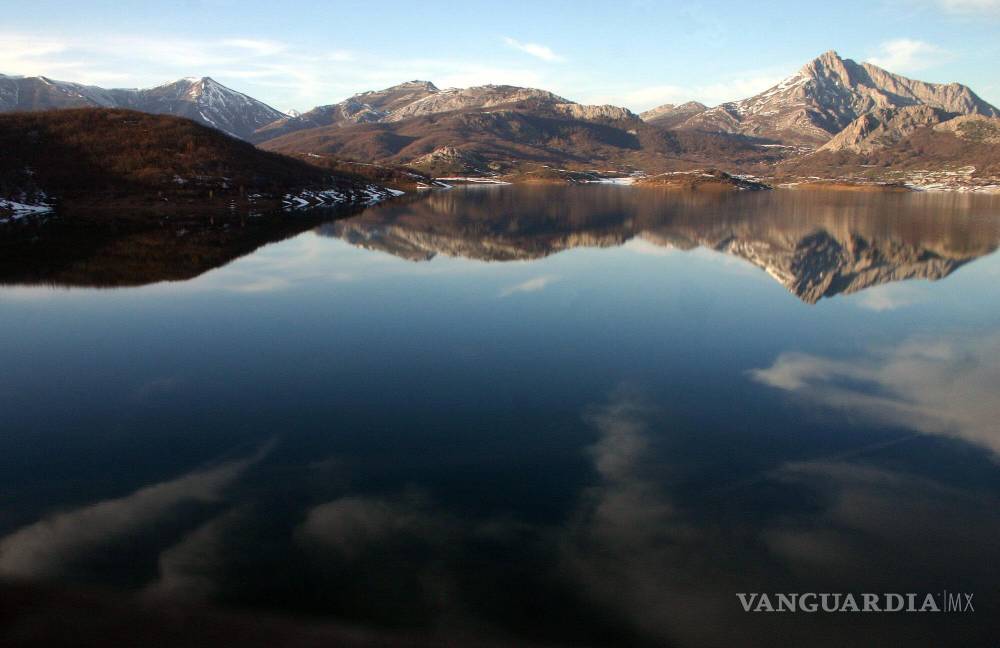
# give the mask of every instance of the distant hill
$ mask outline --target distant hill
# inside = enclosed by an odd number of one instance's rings
[[[232,136],[247,139],[257,130],[286,116],[279,111],[255,99],[224,86],[208,77],[182,79],[147,89],[108,89],[52,79],[43,76],[31,77],[17,77],[0,75],[0,112],[29,111],[89,107],[123,108],[156,114],[165,114],[185,117],[220,130]]]
[[[526,163],[578,169],[685,169],[711,165],[721,160],[745,164],[779,161],[784,152],[760,147],[746,138],[724,134],[669,131],[643,122],[638,116],[624,108],[578,104],[543,90],[510,86],[485,86],[441,91],[423,81],[416,91],[413,82],[368,95],[394,98],[393,108],[359,107],[360,94],[335,106],[316,110],[282,124],[282,135],[261,141],[261,147],[279,152],[335,156],[351,160],[406,165],[438,175],[515,171]],[[288,124],[302,125],[303,117],[318,113],[339,118],[323,126],[291,129]],[[255,135],[259,139],[272,131],[267,128]],[[354,119],[344,118],[349,106]],[[407,103],[401,96],[418,96]]]
[[[647,123],[668,129],[677,127],[695,115],[707,111],[708,107],[699,102],[691,101],[680,105],[670,104],[665,104],[641,113],[640,118]]]
[[[225,206],[245,209],[275,207],[303,192],[322,191],[344,203],[368,201],[389,194],[357,178],[324,170],[299,160],[264,151],[183,118],[143,113],[129,110],[86,108],[0,115],[0,198],[22,204],[56,204],[68,209],[120,207],[160,210],[185,206]]]

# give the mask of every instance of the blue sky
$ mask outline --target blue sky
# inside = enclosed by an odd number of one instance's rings
[[[1000,0],[892,0],[754,3],[721,1],[700,3],[576,1],[404,2],[182,0],[173,2],[0,0],[0,73],[47,76],[111,87],[146,87],[184,76],[208,76],[284,110],[335,102],[357,92],[385,87],[410,79],[429,79],[442,87],[500,83],[542,87],[577,101],[623,105],[636,110],[694,99],[711,104],[760,92],[829,48],[858,61],[871,60],[893,71],[929,81],[965,83],[991,103],[1000,104]]]

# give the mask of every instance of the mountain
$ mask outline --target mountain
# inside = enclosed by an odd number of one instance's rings
[[[127,95],[129,102],[118,106],[155,114],[165,114],[185,117],[212,127],[238,138],[247,139],[258,129],[286,116],[279,111],[255,99],[222,85],[209,77],[183,79],[148,89],[135,91]]]
[[[269,209],[310,205],[359,204],[388,196],[392,193],[351,176],[335,173],[295,159],[265,151],[187,119],[114,108],[81,108],[54,111],[0,114],[0,222],[54,206],[66,211],[96,213],[103,219],[113,212],[114,219],[149,219],[150,212],[197,212],[206,215],[219,208],[228,212],[259,213]]]
[[[527,107],[581,119],[599,120],[634,119],[634,115],[626,109],[613,106],[583,106],[562,98],[548,91],[505,85],[489,85],[466,88],[438,89],[432,82],[415,80],[382,90],[360,93],[338,103],[317,107],[297,117],[281,119],[259,130],[253,137],[254,142],[262,142],[298,131],[327,126],[347,126],[360,123],[393,123],[419,117],[465,110],[483,110],[514,106]]]
[[[256,130],[285,117],[283,113],[253,98],[224,86],[208,77],[182,79],[147,89],[107,89],[40,77],[16,77],[0,75],[0,112],[25,111],[88,107],[125,108],[149,113],[181,116],[220,130],[232,136],[247,140]]]
[[[957,83],[939,84],[921,82],[888,72],[869,63],[858,64],[849,59],[843,59],[835,51],[828,51],[804,66],[796,73],[762,93],[739,101],[729,102],[695,115],[677,126],[684,129],[741,134],[788,145],[821,146],[860,117],[878,110],[898,109],[910,106],[924,106],[956,115],[978,114],[988,116],[1000,116],[1000,111],[980,98],[966,86]]]
[[[709,108],[700,102],[691,101],[680,105],[670,104],[665,104],[644,112],[640,113],[640,118],[647,123],[669,129],[678,126],[695,115],[705,112]]]
[[[264,148],[288,154],[326,155],[367,162],[408,165],[429,173],[447,175],[531,170],[530,178],[538,180],[543,166],[576,170],[643,168],[657,171],[718,166],[720,162],[752,164],[775,161],[785,154],[728,134],[670,131],[645,123],[631,111],[617,106],[580,104],[544,90],[505,85],[490,85],[459,89],[440,90],[428,82],[415,81],[376,92],[359,94],[340,103],[317,108],[296,119],[286,119],[260,130],[253,138]]]

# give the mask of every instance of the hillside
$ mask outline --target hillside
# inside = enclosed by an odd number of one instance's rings
[[[398,109],[437,92],[437,87],[427,81],[411,81],[379,91],[362,92],[338,103],[316,107],[309,111],[299,115],[283,117],[256,130],[251,137],[251,141],[260,142],[297,131],[327,126],[374,122],[379,121]]]
[[[307,202],[338,203],[360,203],[387,196],[387,192],[355,178],[327,171],[301,161],[265,151],[189,120],[125,110],[84,108],[67,110],[0,114],[0,200],[23,205],[57,205],[64,211],[126,207],[130,210],[163,210],[200,207],[253,211],[283,206],[283,202],[299,204],[304,195]]]
[[[825,147],[813,153],[777,165],[771,169],[760,169],[764,173],[769,173],[778,181],[792,182],[814,177],[853,181],[870,181],[893,182],[917,188],[980,190],[1000,191],[1000,119],[975,115],[958,117],[938,123],[932,122],[913,129],[904,136],[879,141],[877,129],[857,146]]]

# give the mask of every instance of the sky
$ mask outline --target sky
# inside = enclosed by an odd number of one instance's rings
[[[704,2],[508,0],[491,2],[339,1],[178,0],[174,1],[0,0],[0,74],[35,75],[108,87],[148,87],[181,77],[208,76],[284,111],[337,102],[357,92],[379,89],[412,79],[430,80],[442,88],[497,83],[539,87],[583,103],[609,103],[640,111],[662,104],[696,100],[712,105],[762,92],[826,50],[926,81],[964,83],[993,104],[1000,105],[1000,0],[881,0],[826,2]]]

